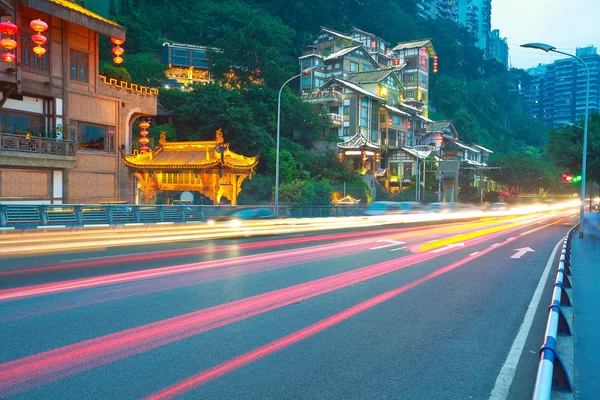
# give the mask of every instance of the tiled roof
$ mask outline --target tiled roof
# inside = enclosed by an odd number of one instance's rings
[[[451,126],[451,121],[447,120],[443,120],[441,121],[437,121],[433,122],[433,124],[428,127],[427,131],[434,132],[442,132]]]
[[[417,157],[423,159],[424,159],[430,156],[432,152],[432,150],[422,150],[409,147],[401,147],[400,149],[413,156],[413,157]]]
[[[337,77],[333,77],[322,86],[323,88],[330,83],[338,83],[347,88],[351,90],[364,95],[381,101],[385,101],[385,99],[380,97],[373,93],[353,83]]]
[[[384,105],[383,107],[388,110],[397,114],[407,116],[411,116],[411,114],[405,112],[395,107],[387,105]]]
[[[239,170],[250,171],[258,164],[258,157],[247,157],[239,155],[230,151],[227,144],[222,157],[216,150],[217,141],[198,141],[196,142],[175,142],[165,143],[154,152],[136,154],[123,157],[123,162],[129,167],[141,169],[178,170],[192,170],[212,168],[222,166],[234,170]]]
[[[484,152],[493,153],[493,151],[486,148],[480,145],[476,144],[474,144],[473,147],[477,148],[484,151]]]
[[[366,148],[376,150],[380,150],[380,146],[377,144],[367,139],[362,133],[358,132],[357,134],[353,136],[350,140],[342,143],[338,143],[337,146],[341,149],[359,149]]]
[[[69,9],[92,18],[112,25],[116,27],[120,27],[120,25],[113,21],[103,17],[69,0],[46,0],[46,1]]]
[[[459,147],[476,153],[480,153],[480,151],[474,148],[464,144],[458,141],[454,141],[453,143]]]
[[[387,69],[381,69],[362,72],[356,73],[349,77],[348,81],[358,84],[374,83],[379,82],[385,79],[390,74],[394,73],[394,68],[389,68]]]
[[[364,46],[360,45],[357,45],[357,46],[348,47],[341,50],[326,57],[325,56],[325,60],[337,59],[338,58],[355,50]]]
[[[431,39],[422,39],[424,40],[420,40],[403,42],[398,43],[393,49],[394,50],[410,49],[415,48],[426,46],[429,43],[431,43]]]
[[[345,34],[328,28],[321,26],[321,29],[326,32],[333,35],[338,37],[341,38],[355,42],[357,42],[359,41]]]

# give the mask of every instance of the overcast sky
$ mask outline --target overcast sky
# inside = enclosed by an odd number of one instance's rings
[[[562,51],[575,53],[575,47],[583,47],[593,45],[600,48],[600,0],[492,0],[492,29],[500,29],[501,37],[507,37],[509,48],[509,55],[512,67],[527,68],[536,66],[540,63],[550,63],[556,59],[565,57],[557,54],[551,55],[539,50],[520,48],[518,45],[529,42],[540,42],[550,44]]]

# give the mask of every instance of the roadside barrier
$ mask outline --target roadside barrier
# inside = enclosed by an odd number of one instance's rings
[[[571,306],[571,301],[565,289],[572,287],[569,277],[571,273],[571,249],[573,236],[580,225],[575,225],[568,233],[564,240],[559,262],[551,303],[549,307],[549,311],[544,343],[540,350],[540,358],[534,391],[533,400],[549,400],[553,390],[572,392],[572,385],[571,380],[556,347],[558,335],[571,336],[572,330],[561,308]]]
[[[115,203],[111,204],[90,205],[86,204],[0,204],[0,228],[17,229],[50,226],[60,227],[66,226],[137,224],[199,222],[203,222],[213,217],[220,216],[237,209],[252,208],[265,208],[274,211],[274,206],[226,206],[180,205],[136,205]],[[355,216],[361,215],[362,211],[359,207],[330,206],[294,208],[285,206],[280,208],[280,218],[303,218]]]

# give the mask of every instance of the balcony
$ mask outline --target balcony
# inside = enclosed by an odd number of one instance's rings
[[[339,114],[333,113],[328,113],[324,115],[327,116],[331,121],[331,126],[336,127],[340,127],[342,124],[343,120],[343,116]]]
[[[326,90],[324,91],[305,93],[302,94],[302,100],[309,102],[342,102],[343,98],[343,94],[341,92],[333,90]]]
[[[75,143],[72,141],[59,141],[55,139],[40,137],[29,137],[22,135],[0,133],[0,158],[3,166],[45,167],[56,168],[71,168],[75,167]]]

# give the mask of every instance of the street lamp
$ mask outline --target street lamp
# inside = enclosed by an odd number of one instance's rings
[[[541,43],[528,43],[522,45],[520,47],[538,49],[547,52],[553,52],[574,58],[583,64],[586,70],[587,79],[586,86],[586,102],[585,109],[584,132],[583,146],[582,165],[581,201],[580,208],[580,224],[579,237],[583,239],[584,219],[586,174],[587,160],[587,149],[588,127],[589,99],[590,74],[588,66],[580,57],[564,52],[558,50],[553,46]]]
[[[321,64],[315,64],[317,65],[312,65],[302,70],[301,73],[296,75],[284,82],[279,91],[278,100],[277,125],[276,150],[276,167],[275,190],[275,207],[276,215],[279,216],[279,163],[280,141],[280,127],[281,105],[281,98],[282,92],[285,86],[290,82],[296,78],[322,68],[326,66]]]

